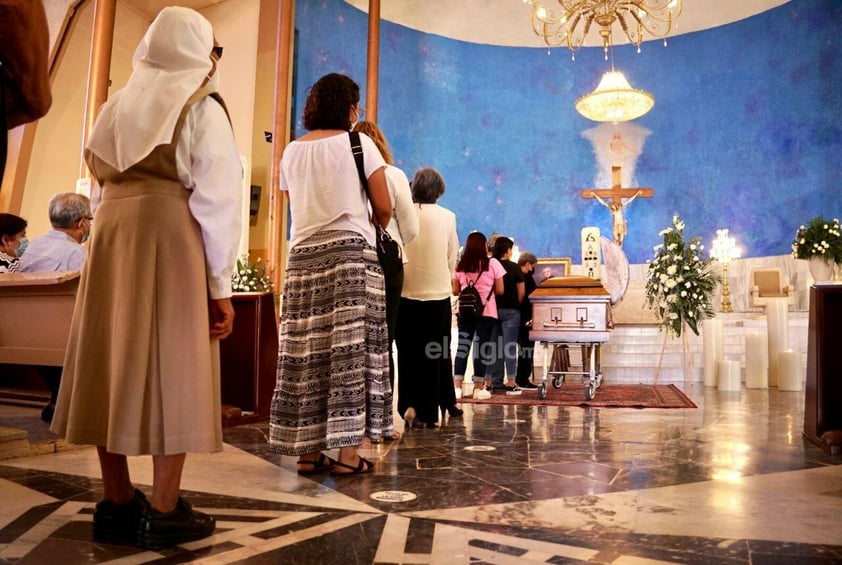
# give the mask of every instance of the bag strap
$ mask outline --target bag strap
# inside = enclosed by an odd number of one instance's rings
[[[466,287],[474,287],[482,275],[486,271],[484,270],[479,273],[474,281],[472,281],[465,276],[467,282]],[[486,298],[485,303],[487,304],[491,297],[494,290],[494,283],[492,280],[492,285]]]
[[[360,181],[370,201],[370,197],[368,183],[364,171],[363,150],[361,145],[359,132],[350,131],[349,136],[352,152]],[[375,231],[379,234],[384,233],[389,233],[381,226],[372,213],[370,220],[375,227]]]
[[[351,131],[349,134],[349,139],[355,163],[361,183],[366,192],[368,192],[368,185],[364,170],[363,151],[360,140],[359,132]]]
[[[491,297],[494,290],[494,283],[492,280],[492,284],[488,294],[486,298],[486,304],[488,303]]]

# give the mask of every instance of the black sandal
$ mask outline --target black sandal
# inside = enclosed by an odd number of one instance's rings
[[[371,442],[373,445],[377,445],[381,444],[385,442],[391,442],[400,440],[401,436],[400,432],[395,431],[392,435],[383,435],[376,441],[372,440]]]
[[[374,469],[374,463],[360,456],[359,459],[360,459],[359,463],[356,467],[337,461],[334,464],[334,468],[331,472],[331,476],[336,477],[358,475],[371,473]],[[341,467],[352,470],[349,472],[336,472],[336,467]]]
[[[297,461],[297,465],[310,465],[313,467],[308,470],[299,470],[296,472],[300,475],[311,475],[318,474],[330,471],[334,465],[339,464],[338,462],[320,452],[320,458],[316,461],[300,460]]]

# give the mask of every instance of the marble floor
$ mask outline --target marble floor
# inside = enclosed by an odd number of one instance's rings
[[[93,448],[64,449],[47,454],[0,461],[0,563],[253,563],[320,564],[594,563],[633,564],[660,563],[809,564],[842,563],[842,458],[828,454],[802,438],[804,394],[769,389],[724,393],[688,382],[681,387],[699,406],[695,409],[610,409],[465,405],[463,418],[448,418],[439,429],[409,429],[399,441],[373,446],[362,453],[376,461],[376,473],[359,477],[297,476],[294,459],[271,454],[266,443],[267,423],[226,429],[224,453],[188,456],[182,488],[196,507],[215,516],[219,527],[211,538],[158,552],[92,542],[90,529],[93,507],[102,492]],[[16,426],[29,417],[32,428],[49,437],[34,408],[22,416],[18,407],[0,406],[0,426],[14,411]],[[133,479],[148,494],[151,481],[150,458],[131,459]]]

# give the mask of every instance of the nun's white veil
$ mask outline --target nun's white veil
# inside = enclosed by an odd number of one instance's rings
[[[182,7],[167,7],[162,10],[150,26],[135,52],[133,60],[133,71],[124,88],[113,95],[103,106],[96,122],[87,148],[107,163],[121,172],[142,160],[157,146],[171,141],[180,112],[189,98],[202,84],[212,67],[210,56],[214,43],[212,26],[204,17],[194,10]]]

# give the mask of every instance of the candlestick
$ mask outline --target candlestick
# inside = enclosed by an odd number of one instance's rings
[[[735,360],[727,359],[718,363],[718,390],[731,392],[740,390],[741,386],[741,369],[740,362]]]
[[[718,362],[723,359],[724,346],[723,331],[723,321],[718,319],[713,318],[704,320],[703,325],[703,346],[704,364],[703,369],[705,386],[713,387],[717,386],[717,378]]]
[[[785,298],[769,298],[766,308],[768,339],[769,381],[769,386],[778,386],[778,355],[780,352],[788,349],[788,306]]]
[[[746,369],[746,375],[745,380],[746,388],[754,388],[763,389],[768,388],[768,368],[769,362],[767,350],[768,346],[767,337],[765,333],[757,332],[750,332],[745,335]]]
[[[785,350],[778,353],[778,388],[782,391],[800,391],[802,387],[801,353],[793,350]]]

